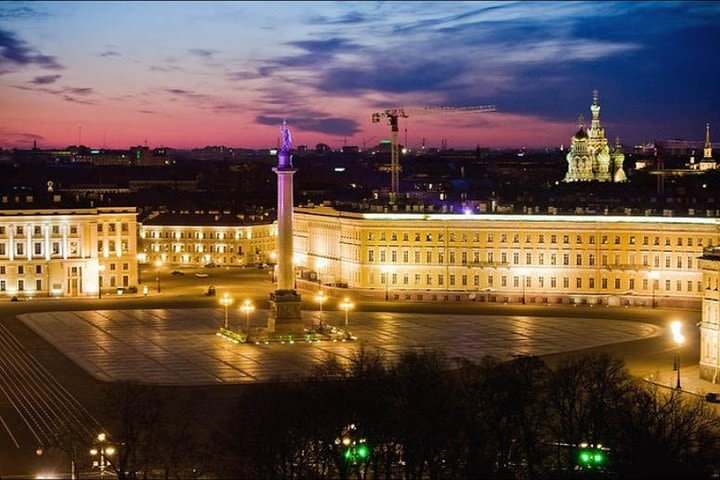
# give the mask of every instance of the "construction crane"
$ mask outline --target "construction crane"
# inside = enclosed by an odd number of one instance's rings
[[[381,112],[372,113],[372,123],[379,123],[384,118],[386,118],[391,128],[391,178],[390,199],[391,203],[394,203],[399,192],[399,175],[400,171],[398,137],[399,132],[398,123],[399,118],[407,118],[411,116],[415,116],[445,113],[477,112],[481,113],[486,112],[492,112],[496,111],[495,105],[482,105],[480,106],[441,106],[418,108],[402,108],[388,109]]]

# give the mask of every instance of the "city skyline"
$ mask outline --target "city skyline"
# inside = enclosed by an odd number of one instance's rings
[[[276,146],[279,125],[284,117],[293,128],[295,144],[369,145],[389,136],[389,127],[370,123],[370,113],[397,106],[415,106],[497,104],[498,112],[489,114],[456,114],[404,119],[400,140],[413,148],[426,139],[427,146],[439,146],[443,138],[454,148],[568,145],[580,112],[588,118],[592,89],[600,90],[601,119],[610,139],[619,135],[626,143],[665,138],[703,139],[705,123],[718,124],[719,95],[708,86],[719,71],[711,51],[720,39],[720,8],[710,2],[590,2],[350,3],[177,3],[10,2],[0,5],[0,93],[4,106],[0,119],[0,147],[61,147],[78,143],[115,148],[141,144],[187,148],[221,144],[249,148]]]

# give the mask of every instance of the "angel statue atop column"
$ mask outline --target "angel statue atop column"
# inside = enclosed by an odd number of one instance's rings
[[[283,137],[283,141],[281,149],[281,153],[289,153],[291,149],[291,135],[284,118],[280,131]]]

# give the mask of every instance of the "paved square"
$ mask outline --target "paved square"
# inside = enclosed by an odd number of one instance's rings
[[[312,373],[314,366],[329,353],[348,359],[360,344],[327,342],[259,345],[237,345],[215,335],[225,315],[220,309],[155,309],[34,313],[18,316],[22,321],[92,375],[104,381],[136,380],[145,383],[171,385],[239,383],[303,376]],[[371,348],[379,348],[390,358],[411,348],[435,348],[443,350],[451,357],[464,357],[477,361],[487,354],[505,358],[515,354],[542,355],[652,337],[662,334],[662,329],[655,325],[616,320],[542,317],[353,312],[350,317],[351,331]],[[323,322],[333,325],[343,325],[345,314],[338,312],[323,312]],[[252,324],[261,325],[267,317],[267,311],[255,311]],[[244,317],[231,318],[231,327],[244,324]],[[319,318],[319,312],[303,312],[306,320]]]

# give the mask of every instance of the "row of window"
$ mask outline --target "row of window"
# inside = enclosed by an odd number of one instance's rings
[[[578,289],[587,288],[592,289],[599,288],[606,291],[611,284],[616,291],[623,289],[620,278],[609,279],[601,278],[598,284],[595,278],[584,279],[580,277],[575,277],[574,287]],[[435,279],[437,286],[445,286],[446,275],[442,274],[435,275],[425,274],[425,284],[421,283],[423,274],[416,274],[412,277],[409,273],[402,276],[402,286],[411,286],[411,277],[415,286],[432,286]],[[480,287],[481,280],[480,275],[462,275],[448,274],[448,286],[453,287],[457,286],[466,287],[471,285],[467,282],[472,281],[472,287]],[[499,277],[499,286],[495,283],[496,277],[488,274],[485,287],[506,287],[521,288],[521,276],[514,276],[510,277],[503,275]],[[537,288],[558,288],[560,279],[562,283],[562,288],[567,289],[571,286],[571,277],[540,277],[535,278]],[[687,280],[683,291],[683,280],[674,280],[674,289],[679,292],[684,291],[693,292],[694,281]],[[382,272],[379,284],[384,286],[389,279],[391,285],[398,285],[399,277],[397,273],[388,274]],[[648,279],[643,279],[641,288],[643,291],[660,290],[661,284],[659,280],[654,280],[652,287]],[[631,291],[636,289],[635,278],[629,278],[626,284],[626,289]],[[529,276],[524,276],[525,288],[533,288],[533,278]],[[673,287],[673,280],[664,280],[664,291],[671,291]],[[375,277],[371,272],[370,277],[370,285],[375,283]],[[700,281],[696,281],[697,292],[701,290],[702,286]],[[507,282],[512,279],[512,286]]]
[[[107,224],[101,223],[97,223],[97,230],[100,234],[105,230],[104,226],[107,225],[107,229],[108,233],[117,233],[117,224],[112,222]],[[129,224],[124,222],[120,223],[120,229],[121,233],[127,233],[129,230]]]
[[[554,253],[547,254],[543,252],[525,252],[523,265],[528,266],[536,265],[589,266],[596,266],[596,253],[577,253],[573,256],[569,253],[558,254]],[[466,265],[470,263],[494,263],[498,261],[504,264],[508,263],[508,252],[500,252],[500,256],[496,257],[495,252],[486,252],[481,261],[481,252],[477,251],[470,252],[461,251],[458,258],[456,251],[451,250],[447,252],[448,263]],[[685,258],[681,255],[675,255],[665,254],[664,259],[664,268],[673,268],[673,256],[675,260],[674,267],[692,269],[694,264],[693,256],[689,255]],[[650,255],[642,254],[640,259],[642,263],[638,265],[636,253],[629,253],[624,257],[628,260],[624,265],[650,267]],[[600,254],[600,266],[623,265],[621,254],[617,253],[611,257],[607,254]],[[444,251],[438,251],[426,250],[424,257],[426,264],[432,264],[434,257],[439,264],[445,263],[446,256]],[[387,262],[398,263],[398,250],[391,250],[388,257],[386,250],[379,250],[378,262],[382,263]],[[512,265],[521,265],[521,254],[517,252],[512,252]],[[661,267],[662,255],[656,254],[652,257],[654,267]],[[410,252],[406,250],[401,252],[402,263],[410,263]],[[415,263],[420,263],[423,256],[420,251],[414,251],[412,257]],[[376,262],[375,250],[371,249],[368,252],[368,262]],[[469,260],[468,252],[472,254]]]
[[[564,234],[537,234],[535,241],[532,234],[522,235],[525,244],[544,244],[548,238],[550,244],[559,244],[561,239],[563,244],[570,244],[573,239],[575,244],[580,245],[584,244],[584,238],[590,246],[596,244],[597,238],[594,234],[589,236]],[[409,242],[411,234],[415,242],[425,241],[431,243],[434,237],[438,243],[445,241],[445,233],[436,233],[436,234],[416,232],[412,233],[404,232],[399,236],[396,232],[379,232],[378,241],[398,241],[401,237],[403,242]],[[661,236],[642,236],[630,235],[627,239],[627,244],[636,245],[641,240],[643,246],[660,246],[662,242],[666,246],[673,246],[672,237],[665,236],[661,242]],[[705,242],[709,247],[713,245],[713,238],[707,236],[706,243],[704,237],[685,237],[677,236],[674,242],[676,246],[702,247]],[[509,237],[515,245],[521,243],[521,233],[502,233],[496,236],[495,232],[485,233],[486,243],[494,243],[497,237],[500,243],[508,243]],[[468,242],[471,237],[473,243],[480,243],[481,234],[477,232],[473,233],[461,232],[457,234],[450,231],[447,235],[449,242]],[[599,236],[599,244],[605,245],[611,243],[615,245],[623,244],[621,235],[608,236],[603,234]],[[367,234],[367,241],[374,241],[376,233],[370,230]]]
[[[26,291],[26,281],[23,279],[18,279],[16,285],[17,291]],[[35,279],[35,291],[42,291],[42,286],[43,284],[41,279]],[[0,292],[4,292],[7,291],[7,286],[8,284],[6,280],[0,280]],[[29,284],[33,281],[28,281]]]
[[[122,253],[129,253],[129,240],[122,240],[120,243]],[[112,252],[116,252],[116,245],[117,245],[115,240],[108,240],[108,251]],[[97,244],[98,248],[98,252],[104,252],[104,243],[102,240],[98,240]]]
[[[34,269],[35,274],[43,274],[43,265],[31,265],[27,266],[23,265],[12,266],[0,265],[0,275],[4,275],[9,273],[13,273],[14,268],[16,268],[17,274],[21,275],[32,272]],[[113,262],[108,264],[109,270],[114,272],[119,265]],[[78,267],[71,267],[68,273],[73,276],[78,274]],[[129,268],[129,263],[122,263],[121,266],[123,271],[127,271]]]
[[[26,225],[16,225],[14,228],[14,233],[18,236],[27,234],[26,232],[36,236],[43,235],[42,225],[35,225],[26,229]],[[117,233],[117,223],[97,223],[97,232],[104,232],[104,225],[107,225],[107,231],[110,233]],[[50,233],[53,235],[60,235],[61,231],[61,225],[50,225]],[[129,223],[123,222],[119,224],[121,233],[128,233],[129,229]],[[69,235],[76,235],[78,231],[78,225],[69,225],[68,229]],[[9,229],[5,226],[0,226],[0,235],[6,235]]]
[[[167,244],[152,244],[150,250],[153,252],[158,252],[162,251],[167,252],[171,251],[175,253],[187,252],[200,253],[208,252],[211,253],[236,253],[240,255],[244,254],[244,250],[243,245],[237,245],[237,247],[230,245],[211,245],[207,246],[200,244],[187,245],[183,244],[173,244],[172,246]],[[250,250],[254,250],[256,254],[260,254],[263,249],[259,247],[258,247],[248,249]],[[268,245],[268,251],[270,246]]]
[[[214,232],[192,231],[184,232],[186,231],[158,231],[152,230],[147,233],[147,238],[158,239],[162,238],[169,239],[216,239],[220,240],[225,239],[244,239],[268,237],[272,236],[269,231],[259,230],[252,232],[247,232],[247,236],[244,231],[238,231],[233,234],[232,232]]]
[[[44,242],[34,242],[32,245],[32,256],[43,256],[45,253]],[[26,249],[26,242],[15,242],[14,256],[23,256],[27,254]],[[50,255],[61,255],[61,242],[50,242]],[[68,242],[68,255],[73,256],[77,255],[78,248],[78,244],[75,240]],[[0,242],[0,256],[8,256],[9,252],[7,243]]]
[[[12,266],[0,265],[0,275],[4,275],[12,271],[13,267]],[[30,265],[28,268],[28,273],[32,271],[33,266],[36,274],[42,274],[43,270],[42,265],[33,265],[35,266]],[[26,269],[24,265],[17,265],[17,274],[21,275],[25,274]]]
[[[242,265],[248,262],[263,261],[268,259],[265,256],[258,254],[248,257],[225,256],[219,257],[213,257],[209,255],[199,256],[195,256],[193,257],[188,254],[181,255],[177,255],[156,257],[156,259],[163,261],[169,261],[174,264],[181,263],[186,263],[205,264],[213,262],[220,264],[238,264]]]

